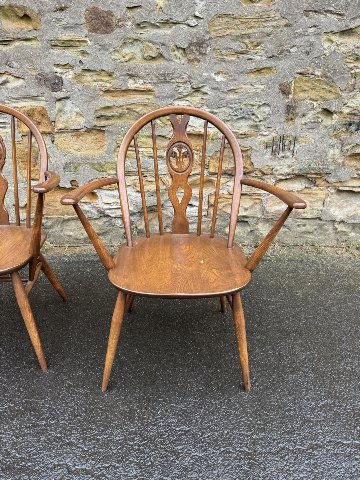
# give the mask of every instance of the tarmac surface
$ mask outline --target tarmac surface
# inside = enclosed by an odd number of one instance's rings
[[[217,299],[183,300],[137,299],[132,314],[127,314],[108,392],[102,395],[100,387],[110,321],[116,294],[98,260],[92,255],[60,255],[49,252],[47,256],[69,296],[69,301],[64,304],[43,276],[31,294],[31,302],[49,366],[47,375],[40,371],[9,284],[0,286],[0,479],[13,480],[121,479],[204,480],[262,479],[351,480],[360,479],[359,298],[360,257],[289,249],[268,257],[260,266],[242,296],[246,315],[252,390],[248,395],[241,388],[241,376],[230,309],[222,316]]]

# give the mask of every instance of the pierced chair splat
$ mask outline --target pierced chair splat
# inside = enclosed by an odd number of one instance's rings
[[[228,302],[232,310],[244,387],[246,391],[250,391],[250,383],[245,322],[240,295],[240,291],[251,281],[251,275],[289,214],[293,208],[305,208],[306,204],[294,195],[262,182],[243,178],[243,165],[241,149],[234,135],[227,125],[213,115],[200,109],[176,106],[168,106],[154,111],[140,118],[127,132],[119,149],[117,165],[117,177],[95,180],[75,190],[62,198],[63,205],[73,205],[103,264],[108,271],[109,281],[119,290],[111,325],[102,384],[102,391],[107,390],[125,311],[131,311],[135,296],[188,299],[203,297],[219,297],[223,313]],[[234,240],[240,205],[241,189],[244,184],[270,192],[285,202],[288,208],[248,260]],[[78,204],[86,194],[94,190],[112,184],[118,184],[121,209],[126,240],[113,259]],[[133,237],[131,207],[129,203],[126,164],[133,160],[132,175],[136,174],[141,206],[145,236]],[[227,234],[226,239],[217,233],[217,224],[224,184],[231,196]],[[218,133],[217,167],[211,179],[207,173],[210,153],[207,145],[213,137],[213,129]],[[146,164],[141,158],[139,144],[146,127],[151,129],[152,148],[147,146]],[[195,134],[198,150],[196,154],[193,146],[194,132],[189,132],[189,125],[202,126],[201,142]],[[173,208],[173,219],[169,224],[165,197],[161,189],[165,184],[168,198]],[[147,201],[149,197],[148,180],[153,178],[154,192],[150,209]],[[197,220],[193,233],[189,215],[190,205],[192,213],[197,212]],[[161,129],[167,124],[171,131],[165,143]],[[230,153],[234,165],[229,174],[228,159],[225,155],[225,150]],[[214,187],[212,198],[209,192],[209,185]],[[197,183],[193,180],[196,173],[200,177]],[[158,145],[162,136],[162,148]],[[154,223],[158,231],[153,233]],[[227,178],[222,178],[226,170]],[[148,173],[151,164],[152,174]]]
[[[67,299],[65,293],[50,266],[41,252],[46,236],[42,228],[42,223],[45,194],[58,186],[60,176],[48,170],[48,159],[46,147],[43,138],[35,125],[26,115],[6,105],[0,105],[0,115],[4,120],[5,130],[4,138],[0,135],[0,282],[12,282],[18,304],[21,313],[36,355],[42,370],[46,372],[47,366],[40,339],[29,301],[29,295],[42,271],[63,300]],[[38,150],[39,164],[37,175],[40,181],[34,186],[30,183],[36,169],[34,164],[36,148]],[[12,180],[11,184],[13,192],[9,191],[9,183],[5,176],[6,165],[12,166],[11,171]],[[7,151],[4,140],[6,132],[11,148]],[[13,193],[13,200],[14,212],[7,208],[12,202],[9,197]],[[31,208],[34,192],[36,196],[35,210]],[[27,143],[24,155],[23,142]],[[20,273],[23,269],[27,269],[27,274]]]

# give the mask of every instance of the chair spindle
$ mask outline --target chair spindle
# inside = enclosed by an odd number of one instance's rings
[[[136,157],[138,174],[140,187],[141,196],[143,211],[145,227],[146,237],[149,238],[150,236],[148,217],[146,202],[144,185],[140,157],[138,145],[136,137],[134,135],[134,144]]]
[[[14,193],[14,197],[15,213],[16,225],[19,226],[20,224],[20,217],[19,200],[18,183],[17,160],[16,153],[15,130],[15,117],[11,115],[11,131],[12,153],[12,161],[13,171]]]
[[[162,210],[160,190],[160,184],[158,166],[157,150],[156,139],[155,124],[152,120],[151,123],[152,134],[153,154],[154,166],[155,178],[156,190],[157,206],[159,233],[161,235],[163,235],[163,227]]]
[[[208,122],[209,121],[205,120],[204,125],[204,129],[202,149],[201,166],[200,176],[199,197],[198,215],[197,232],[198,237],[201,235],[202,221],[203,197],[204,185],[205,162],[206,156],[207,136]]]
[[[31,227],[31,179],[32,147],[32,133],[30,129],[28,132],[28,145],[27,166],[27,196],[26,217],[26,227],[29,228]]]
[[[210,234],[210,237],[213,238],[214,236],[217,217],[217,212],[219,196],[220,188],[220,184],[222,172],[222,167],[225,145],[225,135],[223,135],[222,138],[221,146],[220,151],[218,168],[216,184],[215,191],[214,203],[212,219]]]

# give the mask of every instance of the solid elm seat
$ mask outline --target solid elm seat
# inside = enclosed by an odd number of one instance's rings
[[[143,237],[134,239],[132,247],[124,246],[120,247],[115,259],[115,266],[109,273],[109,279],[118,288],[124,291],[138,295],[172,297],[197,297],[226,295],[237,291],[247,285],[251,278],[251,273],[245,268],[246,258],[239,247],[235,245],[231,248],[227,248],[227,240],[219,237],[199,236],[195,234],[166,234],[162,235],[154,235],[148,238]]]
[[[0,274],[8,273],[18,269],[26,265],[31,259],[33,255],[31,249],[31,241],[33,230],[32,228],[28,228],[24,226],[6,225],[0,225]],[[46,238],[46,236],[43,232],[41,236],[40,246],[42,246]]]

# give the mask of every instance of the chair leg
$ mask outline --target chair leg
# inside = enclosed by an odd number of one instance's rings
[[[41,269],[49,281],[63,300],[65,302],[67,298],[66,294],[61,285],[57,279],[53,271],[43,255],[41,253],[40,256],[40,260],[42,264]]]
[[[245,392],[249,392],[251,387],[248,360],[246,333],[245,321],[240,294],[239,292],[232,296],[233,316],[239,354]]]
[[[226,296],[220,296],[220,305],[221,313],[223,313],[223,315],[226,311]]]
[[[132,310],[133,304],[135,299],[135,295],[133,294],[129,294],[126,296],[126,300],[125,311],[130,313]]]
[[[19,308],[23,317],[24,322],[37,357],[42,370],[47,372],[47,366],[36,325],[29,301],[26,293],[25,288],[18,272],[13,272],[11,275],[12,282],[15,293]]]
[[[112,318],[109,337],[104,370],[102,384],[102,392],[106,392],[114,360],[119,339],[124,315],[125,304],[126,294],[120,291],[118,294]]]

